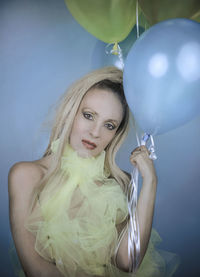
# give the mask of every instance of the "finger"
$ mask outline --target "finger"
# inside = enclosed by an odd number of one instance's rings
[[[131,153],[131,155],[137,154],[143,152],[148,153],[146,154],[150,155],[150,151],[148,150],[146,146],[142,145],[134,149]]]
[[[147,146],[141,145],[137,147],[131,152],[137,151],[141,151],[148,148],[145,147]]]
[[[139,147],[135,148],[131,153],[132,154],[141,152],[143,150]]]
[[[130,161],[133,166],[137,166],[137,164],[135,160],[130,158]]]
[[[149,155],[148,151],[143,151],[139,152],[136,152],[131,155],[130,154],[130,159],[131,161],[135,161],[136,163],[140,161],[144,161],[150,159],[150,155]]]

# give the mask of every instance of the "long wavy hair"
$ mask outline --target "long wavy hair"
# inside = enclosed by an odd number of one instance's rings
[[[104,166],[105,172],[109,173],[109,177],[115,179],[122,188],[126,195],[128,191],[127,189],[130,182],[130,176],[119,168],[116,164],[115,161],[116,154],[128,133],[130,113],[124,94],[123,85],[123,72],[115,67],[107,67],[91,72],[70,86],[68,90],[63,94],[58,103],[50,137],[48,146],[44,153],[43,157],[46,157],[52,154],[51,146],[53,141],[59,139],[59,145],[57,150],[52,157],[49,167],[35,190],[32,202],[29,208],[29,216],[25,225],[27,229],[36,235],[37,231],[37,222],[41,220],[41,213],[38,204],[41,198],[45,193],[45,186],[49,181],[54,182],[56,177],[60,176],[59,172],[61,163],[61,158],[65,147],[69,140],[75,116],[76,116],[78,109],[85,94],[92,88],[103,89],[110,91],[118,97],[123,107],[123,118],[121,123],[117,130],[116,134],[106,148],[105,162]],[[118,238],[113,259],[113,261],[116,265],[116,256],[123,236],[127,228],[128,216],[117,229],[118,233]],[[36,210],[34,208],[36,204]]]
[[[130,112],[124,96],[123,83],[123,76],[122,71],[115,67],[106,67],[91,72],[70,86],[68,90],[63,94],[58,103],[56,111],[56,115],[54,120],[48,146],[44,153],[43,157],[49,156],[52,152],[51,149],[51,145],[53,141],[59,138],[60,143],[57,151],[54,155],[54,157],[43,179],[42,179],[39,191],[41,191],[50,178],[51,178],[56,174],[60,167],[61,156],[62,156],[66,143],[68,143],[73,123],[75,117],[81,102],[84,96],[90,89],[95,88],[105,89],[114,93],[119,99],[122,104],[123,110],[123,119],[113,139],[106,148],[105,165],[105,170],[110,173],[110,177],[115,178],[125,192],[130,179],[129,175],[120,169],[116,164],[115,160],[116,154],[122,144],[128,133]]]

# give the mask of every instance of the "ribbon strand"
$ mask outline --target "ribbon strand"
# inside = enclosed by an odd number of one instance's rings
[[[137,209],[138,184],[138,182],[139,172],[137,168],[134,168],[132,173],[131,176],[131,180],[128,189],[127,200],[129,216],[128,234],[128,250],[129,268],[129,272],[136,272],[139,264],[140,256],[140,234],[138,218],[137,212],[136,207]],[[144,134],[139,145],[146,145],[147,142],[150,138],[151,143],[148,149],[150,153],[149,157],[154,160],[158,158],[157,157],[155,153],[155,149],[153,137],[152,136],[148,134]]]

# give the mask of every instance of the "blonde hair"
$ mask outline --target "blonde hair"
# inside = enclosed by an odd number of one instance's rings
[[[54,176],[59,169],[60,165],[61,157],[64,150],[65,145],[69,142],[69,139],[74,119],[78,110],[80,104],[84,96],[91,88],[101,86],[101,82],[106,80],[112,82],[112,83],[121,85],[123,91],[123,76],[122,71],[114,67],[106,67],[101,69],[96,70],[88,74],[70,86],[68,90],[64,93],[60,99],[52,129],[48,146],[43,156],[43,157],[47,156],[51,154],[51,145],[53,141],[59,138],[60,141],[58,149],[54,156],[51,164],[41,183],[39,191],[41,191],[49,179]],[[118,129],[115,136],[106,148],[105,166],[105,170],[110,172],[110,177],[115,178],[125,192],[130,179],[129,176],[118,167],[115,162],[115,158],[116,154],[128,133],[129,123],[129,109],[125,99],[124,95],[120,95],[116,90],[114,91],[111,86],[109,89],[118,95],[122,103],[124,111],[124,117],[121,124]]]

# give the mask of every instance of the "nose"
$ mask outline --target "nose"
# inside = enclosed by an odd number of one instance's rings
[[[98,125],[97,122],[93,122],[95,123],[91,126],[90,131],[90,135],[95,138],[99,138],[100,136],[100,130],[101,126]]]

